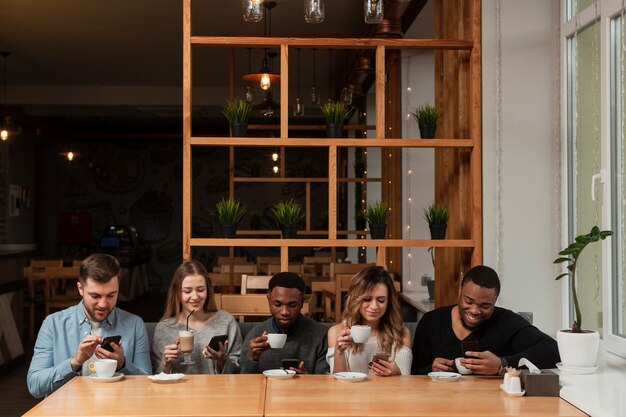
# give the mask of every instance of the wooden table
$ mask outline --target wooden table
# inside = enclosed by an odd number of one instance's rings
[[[95,383],[87,377],[76,377],[44,400],[23,416],[44,416],[48,417],[85,416],[94,417],[139,416],[145,417],[158,416],[263,416],[266,385],[263,375],[187,375],[179,382],[172,384],[156,384],[145,376],[125,376],[121,381],[112,383]]]
[[[445,416],[449,417],[460,416],[466,417],[475,416],[485,417],[494,416],[586,416],[581,411],[558,397],[510,397],[498,388],[502,378],[465,377],[458,381],[450,382],[436,382],[425,376],[412,376],[385,378],[373,377],[361,382],[351,382],[339,381],[328,375],[316,375],[284,380],[268,379],[267,384],[265,415],[269,417],[288,416],[308,417],[317,416]]]

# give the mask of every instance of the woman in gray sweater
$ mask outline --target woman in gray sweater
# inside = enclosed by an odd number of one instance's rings
[[[239,372],[239,356],[241,351],[242,337],[238,326],[233,316],[229,313],[216,307],[212,285],[207,271],[199,261],[191,260],[180,265],[174,273],[168,292],[164,315],[156,326],[151,348],[151,356],[154,373],[166,372],[178,372],[188,374],[215,374]],[[180,350],[179,331],[191,330],[194,337],[191,359],[194,363],[187,365],[182,364],[183,357]],[[219,335],[228,335],[228,341],[218,344],[218,349],[213,349],[208,346],[212,338]]]

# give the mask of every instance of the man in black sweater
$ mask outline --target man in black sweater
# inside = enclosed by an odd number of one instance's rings
[[[282,272],[273,276],[269,282],[268,299],[270,310],[272,317],[256,326],[247,334],[243,344],[240,360],[241,373],[261,373],[266,370],[281,368],[283,359],[296,359],[299,365],[291,368],[299,373],[322,374],[329,372],[329,366],[326,361],[327,345],[327,327],[300,314],[304,300],[305,284],[300,276],[294,273]],[[267,333],[287,333],[287,339],[282,349],[270,349]]]
[[[457,305],[442,307],[425,314],[418,324],[413,343],[413,353],[412,374],[426,374],[432,371],[442,371],[457,372],[454,359],[463,356],[462,342],[478,341],[478,349],[465,352],[465,358],[460,360],[461,364],[471,370],[473,374],[490,375],[501,373],[506,366],[516,367],[520,358],[524,357],[542,369],[555,367],[556,363],[560,360],[556,341],[533,326],[528,321],[512,311],[494,306],[500,291],[500,283],[497,273],[491,268],[484,266],[476,266],[466,273],[462,281]]]

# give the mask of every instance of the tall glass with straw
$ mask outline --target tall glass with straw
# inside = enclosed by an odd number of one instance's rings
[[[183,355],[183,362],[179,363],[182,365],[188,365],[195,364],[191,357],[194,347],[194,336],[193,331],[189,330],[189,324],[188,326],[190,316],[194,313],[195,309],[186,317],[186,330],[179,331],[179,348]]]

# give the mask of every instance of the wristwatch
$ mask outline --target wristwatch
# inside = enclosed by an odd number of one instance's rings
[[[499,368],[498,373],[499,376],[503,376],[506,372],[506,368],[508,367],[508,363],[506,359],[503,357],[501,357],[500,360],[501,363]]]

